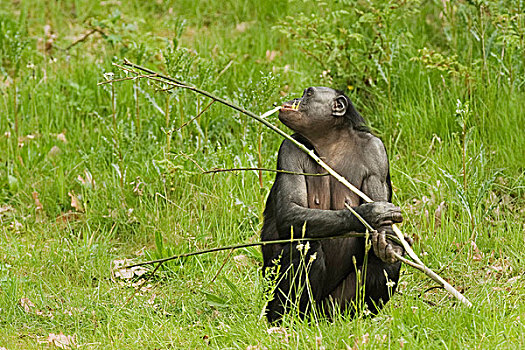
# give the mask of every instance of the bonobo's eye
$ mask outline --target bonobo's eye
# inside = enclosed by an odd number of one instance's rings
[[[314,89],[311,87],[307,89],[306,90],[306,96],[311,97],[314,93]]]

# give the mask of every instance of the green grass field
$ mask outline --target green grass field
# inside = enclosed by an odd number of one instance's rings
[[[63,341],[72,348],[99,349],[237,348],[242,349],[435,349],[525,349],[525,30],[524,0],[355,0],[319,2],[242,0],[238,1],[38,0],[0,0],[0,349],[52,348],[62,344],[53,335],[71,336]],[[130,259],[136,262],[219,246],[258,241],[264,203],[275,174],[251,171],[202,174],[201,169],[251,167],[274,168],[281,137],[230,109],[215,102],[199,118],[178,129],[205,109],[210,100],[187,90],[160,91],[166,86],[139,79],[97,86],[106,79],[127,77],[117,66],[125,58],[203,88],[260,114],[299,94],[310,85],[328,85],[345,90],[389,150],[395,204],[402,207],[405,219],[401,229],[415,239],[414,249],[429,266],[467,296],[475,306],[465,308],[420,272],[404,266],[397,294],[376,318],[341,316],[332,321],[286,317],[281,329],[268,324],[263,314],[268,284],[261,276],[262,257],[258,247],[209,254],[167,264],[141,288],[142,278],[123,279],[111,272],[115,260]],[[268,120],[279,126],[275,115]]]

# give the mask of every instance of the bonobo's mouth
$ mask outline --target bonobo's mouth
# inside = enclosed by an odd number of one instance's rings
[[[282,105],[281,111],[298,111],[301,101],[299,100],[292,100],[294,101],[286,102]],[[293,103],[290,103],[291,102]]]

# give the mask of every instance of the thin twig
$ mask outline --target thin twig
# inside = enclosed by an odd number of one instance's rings
[[[441,286],[435,286],[428,288],[422,292],[420,294],[419,292],[419,297],[421,297],[428,292],[436,289],[443,289],[443,287]]]
[[[372,199],[336,172],[321,159],[315,152],[293,138],[286,133],[259,116],[249,111],[226,100],[216,96],[206,91],[190,85],[165,75],[159,74],[145,67],[132,63],[125,58],[124,65],[151,74],[156,74],[156,77],[148,78],[153,80],[162,82],[169,85],[176,86],[196,92],[219,102],[252,118],[258,121],[294,144],[300,149],[307,154],[318,164],[337,180],[354,193],[363,199],[367,203],[373,202]],[[440,284],[463,303],[468,306],[473,305],[463,295],[441,277],[425,266],[409,245],[400,229],[396,225],[392,225],[393,230],[406,252],[416,263],[408,260],[402,257],[398,259],[404,262],[409,261],[408,265],[415,267]],[[140,73],[134,72],[138,75]],[[277,107],[274,111],[278,110]]]
[[[133,80],[145,78],[151,78],[156,76],[156,74],[150,74],[146,75],[140,75],[132,77],[128,77],[113,79],[97,83],[97,85],[111,84],[117,82],[125,81],[129,80]]]
[[[229,259],[234,250],[235,249],[231,249],[224,260],[219,269],[216,273],[212,279],[208,284],[209,285],[211,285],[213,283],[220,273]]]
[[[217,173],[220,172],[224,172],[247,171],[263,171],[288,174],[294,175],[311,176],[326,176],[330,174],[326,173],[305,173],[297,172],[282,170],[264,168],[254,167],[249,167],[247,168],[235,168],[221,169],[215,168],[211,170],[205,171],[204,170],[203,174]]]
[[[151,273],[133,292],[124,303],[120,308],[121,309],[125,307],[133,298],[142,288],[144,286],[145,286],[148,281],[150,281],[155,274],[163,263],[161,261],[154,269]]]
[[[447,291],[453,295],[459,300],[469,307],[472,305],[469,300],[465,298],[462,294],[446,281],[433,271],[420,262],[414,262],[403,257],[395,252],[393,253],[396,259],[424,273],[436,282]],[[371,226],[352,208],[347,204],[344,205],[366,226],[368,230],[373,230]],[[399,236],[396,237],[399,238]]]
[[[229,60],[231,61],[222,69],[214,80],[213,83],[216,83],[223,74],[230,68],[233,63],[233,60]]]
[[[73,42],[63,50],[67,51],[78,44],[84,41],[90,36],[95,33],[99,33],[103,36],[106,36],[106,34],[101,30],[97,28],[92,28],[89,32],[85,34],[81,37]]]
[[[133,70],[123,66],[116,63],[112,63],[112,64],[120,69],[136,75],[140,75],[141,74]]]
[[[192,122],[198,118],[204,113],[208,110],[215,101],[216,100],[212,100],[206,107],[193,118],[183,124],[178,128],[177,127],[176,131],[182,130],[181,129]]]
[[[433,307],[436,307],[437,305],[437,304],[429,300],[423,299],[420,294],[417,298],[411,295],[406,294],[398,290],[396,290],[396,293],[402,296],[409,297],[410,297],[416,300],[419,300]]]
[[[169,92],[174,89],[178,87],[175,86],[171,86],[166,88],[161,88],[155,89],[155,92]]]
[[[441,285],[444,289],[470,308],[473,304],[467,299],[457,290],[451,285],[441,277],[433,271],[424,265],[416,263],[405,258],[398,254],[394,252],[394,256],[399,260],[406,264],[415,268],[422,272],[435,281]]]
[[[158,263],[162,263],[173,260],[215,252],[219,251],[240,249],[255,246],[265,246],[279,244],[287,244],[308,241],[319,241],[354,237],[359,238],[365,237],[364,233],[351,232],[343,235],[327,237],[311,238],[293,238],[289,239],[268,241],[256,242],[241,244],[218,247],[199,251],[180,254],[160,259],[143,262],[127,266],[122,268],[129,268]],[[388,235],[390,239],[396,239],[396,236]]]
[[[204,173],[207,171],[205,170],[193,159],[189,156],[183,153],[180,153],[180,155],[194,163],[199,169],[202,173]]]

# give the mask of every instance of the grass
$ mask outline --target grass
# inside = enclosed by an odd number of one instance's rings
[[[494,35],[487,75],[483,76],[482,46],[472,33],[480,28],[474,21],[469,32],[457,22],[468,4],[459,2],[457,18],[442,8],[442,1],[421,1],[420,10],[407,24],[414,38],[389,68],[392,75],[390,102],[380,84],[365,93],[357,89],[348,93],[389,149],[395,202],[403,208],[406,220],[402,229],[416,238],[415,249],[427,264],[464,292],[475,306],[466,310],[420,273],[404,268],[398,292],[378,317],[304,322],[289,316],[283,328],[275,329],[260,316],[264,306],[266,283],[260,275],[261,255],[257,248],[236,251],[225,262],[227,251],[169,264],[141,292],[110,274],[113,260],[127,258],[140,260],[258,239],[264,202],[275,174],[263,173],[261,188],[256,172],[201,175],[199,168],[258,167],[258,141],[261,137],[262,166],[274,169],[280,138],[225,107],[214,104],[199,119],[167,138],[166,133],[194,117],[209,101],[190,92],[160,93],[144,82],[97,86],[107,72],[121,73],[111,65],[125,58],[160,69],[219,94],[259,114],[298,94],[307,86],[326,83],[317,66],[301,50],[301,41],[294,41],[272,28],[288,15],[317,11],[314,3],[239,1],[125,1],[98,2],[85,0],[55,2],[35,1],[2,3],[0,11],[0,336],[0,346],[9,349],[47,348],[49,333],[71,335],[81,348],[148,349],[173,348],[320,348],[525,348],[524,218],[525,156],[523,89],[519,51],[509,44],[501,66]],[[410,59],[424,46],[434,48],[462,63],[473,76],[470,95],[464,83],[448,73]],[[464,116],[469,137],[464,141],[456,113],[457,100],[470,105],[471,112]],[[94,25],[106,34],[96,33],[67,50],[62,50],[89,31]],[[515,27],[524,28],[518,17]]]

